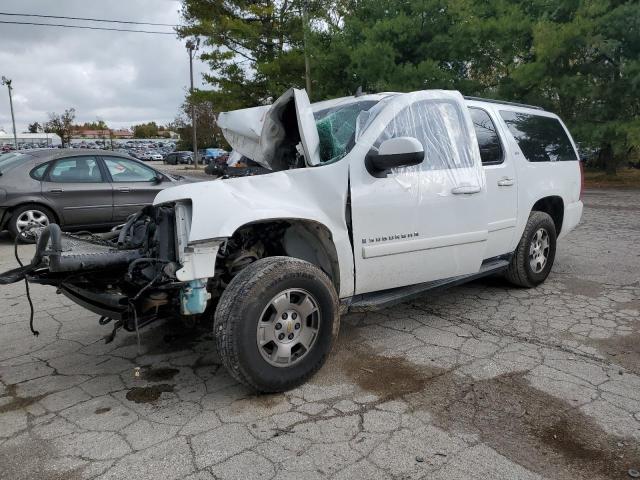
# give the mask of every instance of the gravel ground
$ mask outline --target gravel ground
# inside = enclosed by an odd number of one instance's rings
[[[497,279],[485,279],[375,313],[344,316],[339,341],[326,366],[307,384],[286,394],[256,396],[234,382],[220,366],[208,327],[180,335],[169,323],[143,331],[140,354],[133,335],[122,333],[108,346],[101,339],[110,329],[98,325],[97,318],[49,288],[32,285],[39,338],[32,337],[28,329],[28,310],[23,283],[0,288],[0,479],[280,479],[542,479],[625,479],[630,468],[640,469],[640,225],[640,192],[592,191],[586,193],[583,223],[559,245],[555,268],[545,284],[533,290],[513,289]],[[0,237],[0,268],[14,267],[10,240]],[[31,247],[21,247],[22,257],[29,257]]]

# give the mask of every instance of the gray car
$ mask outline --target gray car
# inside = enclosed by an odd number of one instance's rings
[[[165,164],[177,165],[180,164],[186,164],[191,165],[193,162],[193,153],[188,151],[180,151],[176,152],[172,152],[166,155],[163,160]]]
[[[82,149],[44,149],[11,153],[0,156],[0,229],[8,230],[15,236],[36,226],[45,226],[53,222],[60,224],[63,229],[71,230],[107,227],[123,223],[129,215],[152,203],[155,196],[162,189],[189,181],[183,177],[171,175],[158,171],[129,156],[117,152]]]

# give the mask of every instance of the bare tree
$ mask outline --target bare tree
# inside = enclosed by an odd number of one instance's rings
[[[46,123],[45,131],[57,134],[61,139],[63,147],[68,147],[70,143],[73,126],[73,122],[75,118],[75,111],[74,107],[69,109],[65,110],[63,114],[49,113],[49,122]]]

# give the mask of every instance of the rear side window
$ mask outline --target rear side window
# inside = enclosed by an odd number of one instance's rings
[[[59,183],[97,183],[103,181],[102,176],[95,157],[89,156],[80,156],[58,160],[55,163],[48,173],[49,181]]]
[[[571,143],[561,123],[555,118],[519,112],[507,111],[500,111],[500,114],[517,142],[526,159],[531,162],[566,161],[570,161],[578,159]]]
[[[501,143],[495,125],[487,112],[479,108],[470,107],[469,109],[479,146],[482,163],[484,165],[494,165],[503,163],[503,153]]]

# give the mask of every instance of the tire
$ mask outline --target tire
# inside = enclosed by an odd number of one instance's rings
[[[330,280],[324,272],[311,263],[289,257],[269,257],[252,263],[234,277],[222,294],[215,313],[214,330],[218,352],[225,367],[235,379],[258,392],[271,393],[286,391],[302,384],[320,369],[330,352],[339,329],[339,314],[338,297]],[[286,352],[287,346],[280,350],[283,345],[290,345],[289,363],[275,353]],[[269,338],[268,331],[274,335],[270,341],[262,346],[258,344],[258,330],[262,339]],[[289,312],[286,321],[284,314],[272,304],[277,298],[278,304],[286,306],[282,311]],[[283,334],[296,337],[290,340],[286,337],[280,341],[275,338]],[[314,304],[318,309],[305,316],[305,306],[309,312]],[[306,349],[304,339],[313,338]]]
[[[517,286],[529,288],[535,287],[545,281],[550,272],[554,262],[556,250],[556,243],[557,239],[555,225],[551,217],[546,213],[534,210],[530,215],[521,239],[515,251],[505,275],[506,279],[511,283]],[[548,247],[544,249],[544,240],[546,234]],[[540,248],[536,248],[536,244],[540,244]],[[542,256],[538,255],[542,251]]]
[[[9,231],[13,238],[20,236],[20,241],[24,243],[35,243],[35,236],[22,233],[29,228],[20,224],[23,222],[32,219],[35,225],[46,226],[56,221],[55,214],[48,208],[38,204],[25,204],[15,209],[7,225]]]

